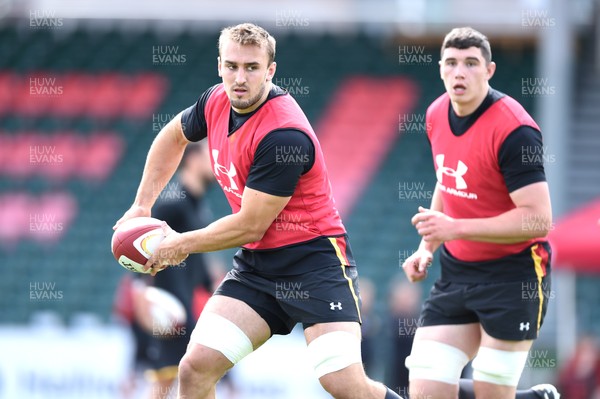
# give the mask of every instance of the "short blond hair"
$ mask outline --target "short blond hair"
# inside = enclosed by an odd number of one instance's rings
[[[221,55],[221,49],[226,39],[232,40],[234,42],[243,45],[253,45],[261,48],[265,48],[267,52],[269,60],[269,65],[275,60],[276,46],[276,41],[265,29],[257,25],[250,23],[243,23],[237,25],[224,28],[221,32],[218,43],[219,55]]]

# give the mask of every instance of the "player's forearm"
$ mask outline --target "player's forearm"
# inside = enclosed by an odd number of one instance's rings
[[[166,125],[163,128],[156,137],[149,150],[140,184],[134,202],[135,205],[150,209],[158,196],[176,171],[182,157],[187,142],[182,133],[182,128],[180,120],[180,115],[178,115]]]
[[[242,217],[239,212],[219,219],[202,229],[188,232],[182,234],[183,245],[185,252],[190,253],[209,252],[238,247],[261,239],[265,231],[264,227],[252,223]]]
[[[439,188],[437,182],[432,196],[431,204],[429,209],[441,212],[443,212],[443,205]],[[426,241],[422,239],[419,246],[419,250],[424,249],[432,253],[433,254],[439,247],[443,243],[440,241]]]
[[[551,229],[552,217],[550,213],[539,209],[534,209],[527,207],[516,208],[497,216],[489,218],[461,219],[457,219],[458,225],[458,238],[466,240],[488,242],[502,244],[509,244],[521,242],[536,238],[541,238],[546,236]]]

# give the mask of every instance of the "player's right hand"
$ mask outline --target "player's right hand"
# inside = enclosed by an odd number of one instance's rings
[[[417,282],[422,280],[427,277],[427,270],[431,265],[433,261],[433,254],[429,251],[425,249],[419,249],[404,261],[402,267],[409,281],[413,282]]]
[[[151,217],[151,210],[137,205],[132,205],[116,223],[113,227],[113,230],[116,230],[119,226],[121,224],[127,220],[136,217]]]

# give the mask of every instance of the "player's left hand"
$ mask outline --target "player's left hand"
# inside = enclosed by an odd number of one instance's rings
[[[442,242],[453,240],[458,238],[458,226],[457,221],[453,218],[448,216],[441,212],[428,209],[423,207],[419,207],[419,212],[412,217],[411,222],[416,227],[418,234],[422,236],[424,241],[431,242],[437,241]]]
[[[169,266],[178,265],[184,261],[190,254],[182,250],[182,235],[179,233],[173,230],[165,223],[162,226],[165,237],[148,260],[144,267],[146,271],[151,270],[151,275],[155,276],[159,271],[163,270]]]

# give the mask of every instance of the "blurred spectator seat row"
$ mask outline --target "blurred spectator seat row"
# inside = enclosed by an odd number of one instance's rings
[[[77,213],[77,201],[72,194],[64,192],[57,192],[47,193],[37,196],[23,192],[0,193],[0,221],[0,242],[3,247],[8,248],[24,238],[43,243],[52,243],[58,241],[65,232]]]
[[[31,132],[21,132],[14,134],[0,132],[0,177],[4,176],[19,179],[25,179],[38,176],[54,181],[61,181],[74,178],[96,181],[103,181],[112,173],[123,153],[125,144],[123,139],[119,134],[111,132],[94,132],[88,135],[83,135],[72,132],[62,132],[50,134]]]
[[[8,71],[0,71],[0,115],[19,115],[27,117],[39,117],[48,115],[69,118],[83,116],[99,119],[131,118],[142,119],[150,117],[162,101],[168,86],[168,81],[164,76],[152,73],[140,73],[133,75],[114,73],[91,74],[78,72],[61,73],[47,72],[36,72],[25,74]]]

